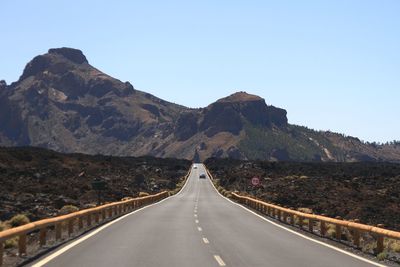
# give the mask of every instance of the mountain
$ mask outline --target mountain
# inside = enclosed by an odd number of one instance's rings
[[[161,157],[172,157],[193,159],[194,155],[203,159],[210,157],[228,157],[245,159],[289,160],[312,161],[400,161],[400,146],[397,142],[390,145],[380,145],[363,143],[359,139],[330,132],[318,132],[304,127],[288,124],[286,110],[269,105],[260,97],[243,92],[239,92],[215,102],[204,108],[192,109],[162,100],[150,94],[137,90],[128,82],[123,82],[112,77],[91,66],[85,56],[80,50],[69,48],[56,48],[36,57],[28,63],[18,81],[8,85],[4,81],[0,81],[0,146],[34,146],[47,148],[62,152],[74,152],[126,156],[151,155]]]

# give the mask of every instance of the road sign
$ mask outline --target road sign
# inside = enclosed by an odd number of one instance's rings
[[[260,185],[260,179],[257,177],[253,177],[251,180],[251,182],[253,186],[257,186]]]

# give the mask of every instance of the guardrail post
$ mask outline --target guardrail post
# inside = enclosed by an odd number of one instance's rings
[[[97,224],[99,221],[99,211],[96,211],[95,214],[95,223]]]
[[[300,228],[302,229],[303,227],[303,217],[302,216],[298,216],[298,223]]]
[[[291,225],[295,225],[295,223],[294,214],[290,214],[290,221]]]
[[[55,226],[55,233],[56,239],[57,241],[61,239],[62,233],[62,227],[61,223],[56,223]]]
[[[27,254],[26,253],[26,244],[27,238],[26,233],[21,233],[23,234],[20,234],[18,239],[19,255]]]
[[[308,228],[311,233],[313,233],[314,220],[310,218],[309,219],[308,224]]]
[[[87,216],[87,226],[90,227],[92,223],[91,218],[91,213],[88,213]]]
[[[287,214],[284,210],[282,213],[283,218],[283,222],[286,223],[287,223]]]
[[[102,220],[105,220],[106,218],[106,210],[104,209],[103,208],[101,212],[102,216]]]
[[[378,255],[380,253],[383,252],[384,248],[384,236],[380,234],[378,234],[377,239],[377,246],[376,251]],[[382,228],[384,227],[384,224],[378,224],[377,227]]]
[[[281,221],[281,210],[278,209],[277,212],[278,220]]]
[[[69,221],[68,219],[68,236],[71,236],[73,233],[73,227],[74,219],[70,219]]]
[[[353,231],[353,235],[352,233],[353,239],[353,243],[356,248],[359,248],[360,246],[360,232],[359,230],[354,228]]]
[[[324,221],[320,221],[320,228],[321,236],[323,236],[323,238],[326,234],[327,229],[326,224]],[[320,215],[326,217],[326,214],[322,214]]]
[[[384,248],[384,237],[382,235],[378,235],[377,237],[377,241],[376,254],[378,254],[382,252],[383,252]]]
[[[78,219],[78,228],[80,231],[83,227],[83,220],[82,216],[79,216]]]
[[[47,228],[45,227],[40,229],[39,238],[40,246],[44,246],[46,244]]]
[[[341,240],[342,230],[342,229],[341,225],[337,224],[335,225],[336,239]],[[339,216],[337,216],[336,219],[340,220],[343,219]]]
[[[3,260],[4,246],[4,242],[2,241],[0,241],[0,266],[4,265],[3,264]]]

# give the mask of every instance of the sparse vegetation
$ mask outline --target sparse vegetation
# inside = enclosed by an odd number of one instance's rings
[[[377,259],[380,261],[385,261],[383,260],[387,259],[388,256],[387,251],[384,251],[382,252],[377,255]]]
[[[21,226],[26,224],[30,222],[29,218],[24,214],[19,214],[17,215],[16,215],[9,220],[8,223],[12,228],[15,227]]]
[[[73,205],[66,205],[62,207],[59,212],[60,215],[64,215],[75,212],[79,210],[79,208]]]
[[[172,159],[161,159],[150,157],[115,157],[98,155],[94,156],[79,154],[64,154],[40,148],[0,148],[0,194],[2,198],[0,202],[0,220],[6,221],[16,214],[26,214],[33,221],[53,216],[57,214],[72,211],[63,209],[64,206],[72,205],[80,209],[91,207],[97,202],[97,192],[93,191],[91,183],[98,177],[107,183],[106,189],[101,192],[101,202],[105,203],[109,202],[118,201],[127,196],[136,196],[141,192],[146,192],[152,194],[167,190],[174,190],[179,187],[179,183],[190,167],[191,162],[186,160]],[[138,183],[145,176],[145,182]],[[134,177],[139,177],[136,183]]]
[[[248,194],[267,202],[297,209],[307,209],[316,214],[324,214],[333,218],[339,216],[347,220],[358,219],[363,223],[374,225],[384,223],[388,229],[400,230],[400,209],[398,204],[400,200],[400,164],[364,162],[352,163],[332,163],[244,161],[229,159],[208,159],[205,163],[213,175],[219,182],[220,190],[237,191],[242,194]],[[252,186],[251,179],[256,176],[261,180],[260,186]]]
[[[14,238],[9,239],[4,242],[4,247],[5,249],[14,248],[18,246],[18,237],[14,237]]]

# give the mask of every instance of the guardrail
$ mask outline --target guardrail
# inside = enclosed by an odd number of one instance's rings
[[[121,216],[141,207],[154,203],[170,196],[170,191],[164,191],[157,194],[120,201],[107,204],[92,208],[87,209],[56,217],[41,220],[6,230],[0,232],[0,266],[4,265],[3,264],[4,244],[7,240],[18,237],[18,251],[19,255],[27,255],[27,235],[33,232],[39,232],[39,243],[40,247],[45,247],[47,240],[47,235],[49,228],[53,228],[55,232],[55,240],[60,242],[63,238],[63,230],[67,232],[67,237],[71,237],[76,233],[91,229],[102,223],[106,222]],[[192,165],[183,179],[185,184],[192,170]]]
[[[400,232],[385,229],[380,225],[377,227],[363,224],[353,221],[348,221],[337,218],[332,218],[324,216],[306,213],[264,202],[250,197],[242,196],[236,193],[231,192],[232,199],[236,200],[238,203],[243,204],[252,208],[263,214],[268,215],[285,223],[300,227],[303,230],[305,225],[307,230],[314,233],[314,227],[319,225],[320,235],[325,237],[327,233],[327,225],[330,224],[335,226],[335,238],[338,240],[342,240],[343,228],[347,228],[352,236],[352,241],[355,247],[360,248],[361,233],[369,233],[376,241],[376,245],[375,252],[378,254],[384,251],[384,238],[396,239],[400,240]]]
[[[168,190],[157,194],[107,204],[93,208],[91,208],[52,218],[40,220],[0,232],[0,267],[3,263],[4,243],[9,239],[16,237],[18,237],[18,249],[19,255],[26,255],[27,251],[27,235],[35,231],[39,231],[39,243],[41,247],[46,246],[47,234],[50,228],[54,228],[55,234],[55,240],[59,241],[63,239],[63,230],[67,232],[68,237],[72,236],[77,232],[82,232],[83,230],[92,228],[108,220],[121,216],[141,207],[154,203],[169,196]]]

